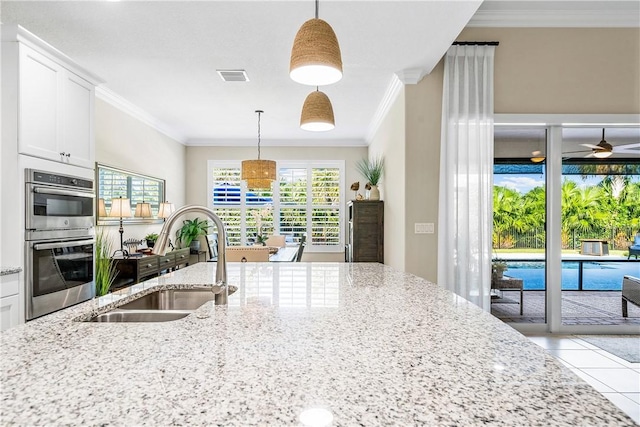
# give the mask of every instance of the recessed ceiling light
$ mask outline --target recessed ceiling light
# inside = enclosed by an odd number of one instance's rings
[[[246,71],[241,69],[231,70],[227,70],[217,69],[216,71],[224,82],[245,82],[249,81],[249,79]]]

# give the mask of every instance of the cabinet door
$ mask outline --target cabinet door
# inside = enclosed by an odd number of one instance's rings
[[[44,56],[21,44],[19,52],[19,119],[18,144],[20,153],[61,161],[61,149],[60,144],[62,132],[59,115],[61,111],[62,103],[61,73],[67,72],[62,67]]]
[[[94,160],[93,124],[94,100],[94,86],[80,77],[70,72],[66,72],[63,79],[64,108],[63,113],[63,141],[62,145],[66,160],[69,163],[88,168],[93,168]]]
[[[0,298],[0,330],[5,330],[15,326],[21,323],[20,314],[20,299],[19,295],[7,296],[9,297]]]

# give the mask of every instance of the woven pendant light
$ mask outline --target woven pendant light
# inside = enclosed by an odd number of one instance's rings
[[[316,0],[315,18],[307,21],[301,26],[295,37],[290,59],[290,77],[298,83],[316,86],[327,85],[337,82],[342,78],[342,64],[340,48],[335,33],[330,25],[325,21],[318,18],[318,0]]]
[[[333,109],[330,100],[326,94],[317,90],[308,95],[304,102],[301,115],[300,126],[303,130],[314,131],[327,131],[335,128],[335,123]]]
[[[260,125],[260,115],[265,111],[259,110],[254,111],[258,114],[258,160],[243,160],[241,166],[241,179],[246,181],[249,189],[271,189],[271,184],[276,178],[276,165],[275,161],[269,160],[260,160],[260,144],[261,140]]]

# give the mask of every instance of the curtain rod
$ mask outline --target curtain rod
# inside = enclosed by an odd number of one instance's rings
[[[453,45],[479,45],[498,46],[500,42],[495,41],[456,41],[451,44]]]

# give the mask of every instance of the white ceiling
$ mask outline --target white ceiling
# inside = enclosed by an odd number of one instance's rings
[[[122,98],[145,112],[168,134],[188,144],[254,145],[257,137],[257,117],[253,110],[262,109],[262,137],[265,145],[313,144],[318,145],[366,145],[366,135],[376,124],[376,113],[395,74],[423,74],[431,71],[471,18],[471,25],[497,25],[489,17],[508,22],[532,15],[532,11],[554,9],[552,24],[572,8],[584,16],[615,10],[621,23],[640,2],[566,1],[486,1],[472,20],[482,0],[342,1],[321,1],[319,15],[333,26],[342,51],[344,78],[339,82],[321,89],[331,98],[336,118],[336,130],[312,134],[298,129],[300,110],[305,97],[314,88],[295,83],[288,76],[289,54],[295,34],[304,21],[313,17],[315,3],[311,0],[281,1],[43,1],[2,1],[1,17],[3,24],[20,24],[105,80],[104,88],[107,94]],[[250,82],[222,82],[215,69],[246,69]],[[546,13],[538,13],[537,18],[544,20]],[[559,5],[565,5],[562,13],[558,12]]]

